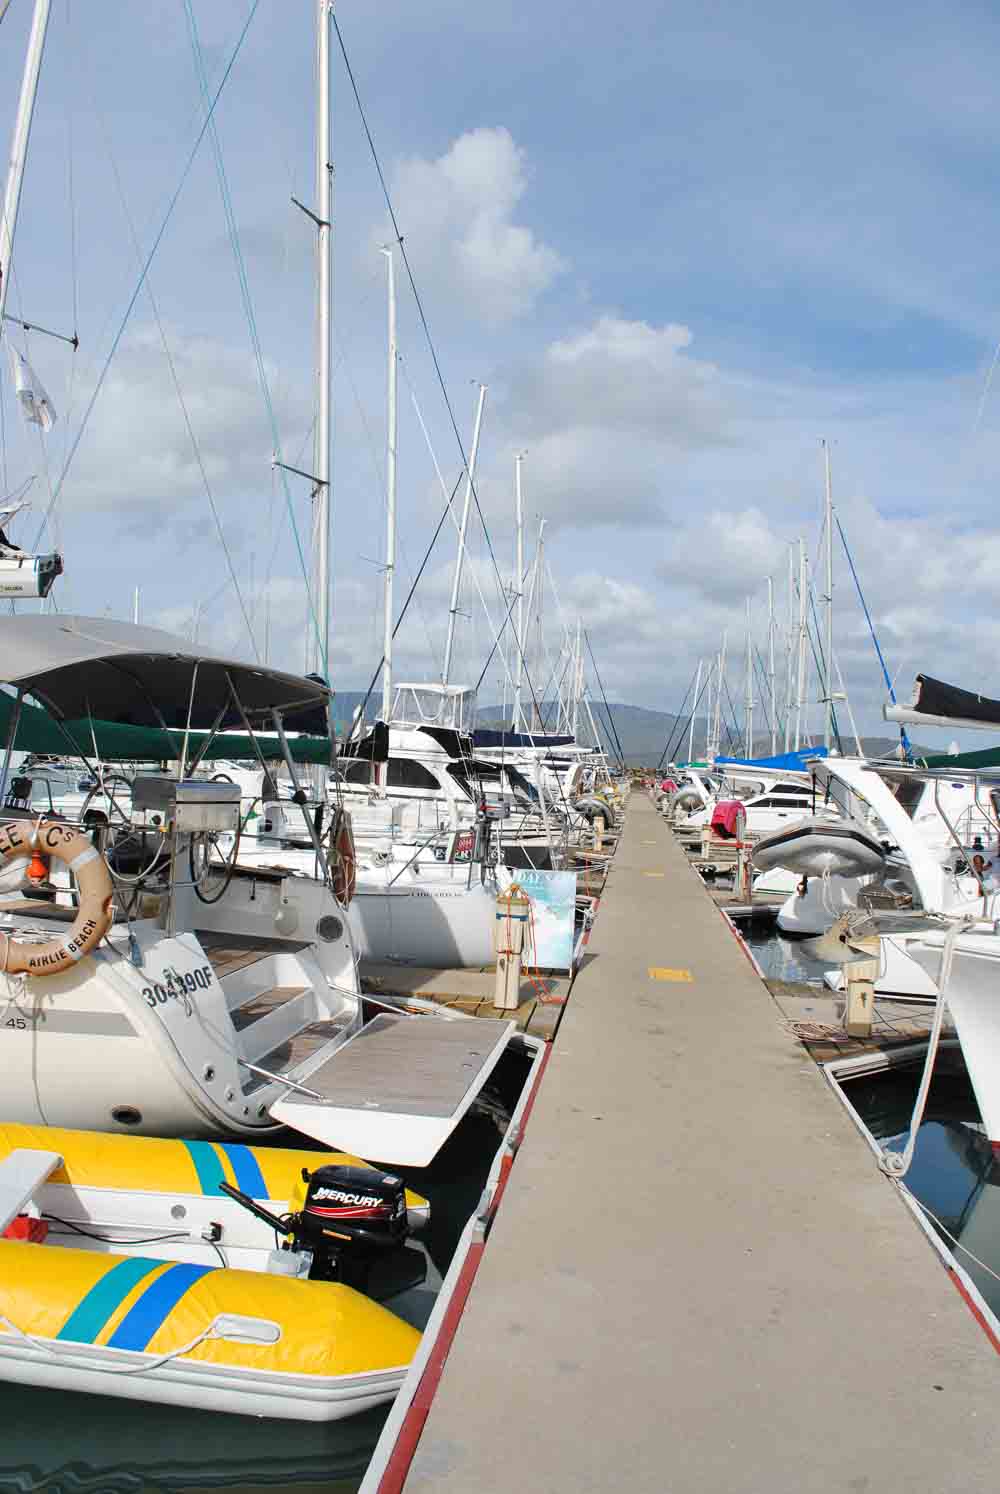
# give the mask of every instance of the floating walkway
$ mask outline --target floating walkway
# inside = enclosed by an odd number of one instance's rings
[[[380,1447],[363,1488],[412,1494],[552,1494],[626,1490],[631,1494],[810,1494],[996,1490],[1000,1435],[1000,1364],[996,1353],[810,1058],[786,1030],[744,950],[647,798],[633,795],[585,963],[575,982],[505,1193],[474,1273],[445,1314],[415,1401],[392,1428],[393,1447]]]

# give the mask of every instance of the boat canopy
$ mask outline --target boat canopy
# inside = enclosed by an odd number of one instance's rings
[[[716,763],[761,768],[775,769],[782,772],[806,770],[810,761],[827,756],[827,748],[822,746],[804,748],[784,754],[753,759],[737,757],[716,757]]]
[[[485,750],[533,748],[548,748],[575,745],[575,738],[571,735],[553,735],[542,733],[532,733],[501,729],[477,728],[473,733],[473,744],[476,749]]]
[[[216,655],[163,631],[114,620],[63,615],[30,614],[0,618],[0,681],[35,697],[60,721],[99,721],[131,727],[210,728],[241,724],[241,716],[232,697],[234,690],[250,723],[272,725],[271,713],[278,710],[288,728],[328,735],[331,692],[323,682]],[[231,703],[218,721],[219,713],[228,697]]]
[[[476,691],[474,687],[445,685],[438,683],[401,683],[397,686],[390,714],[390,725],[407,725],[420,728],[431,726],[449,728],[461,733],[467,733],[473,725],[476,709]]]

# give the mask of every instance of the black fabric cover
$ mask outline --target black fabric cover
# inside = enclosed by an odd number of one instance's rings
[[[917,691],[913,709],[929,715],[977,721],[992,725],[1000,725],[1000,702],[940,681],[922,674],[917,674]]]

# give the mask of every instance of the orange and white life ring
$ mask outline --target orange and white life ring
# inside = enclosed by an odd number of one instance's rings
[[[345,906],[351,902],[356,888],[356,853],[350,814],[341,808],[335,812],[331,833],[335,862],[332,872],[334,893],[338,901]]]
[[[27,943],[7,936],[0,952],[0,970],[7,974],[54,975],[71,968],[94,949],[112,925],[113,882],[105,860],[87,837],[65,824],[51,821],[24,821],[0,823],[0,862],[25,858],[36,851],[63,862],[76,878],[79,890],[79,910],[72,926],[58,937],[43,943]]]

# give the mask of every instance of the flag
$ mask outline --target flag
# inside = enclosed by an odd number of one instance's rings
[[[56,411],[40,380],[23,355],[15,347],[10,348],[15,391],[26,421],[38,425],[45,431],[51,430],[57,419]]]

